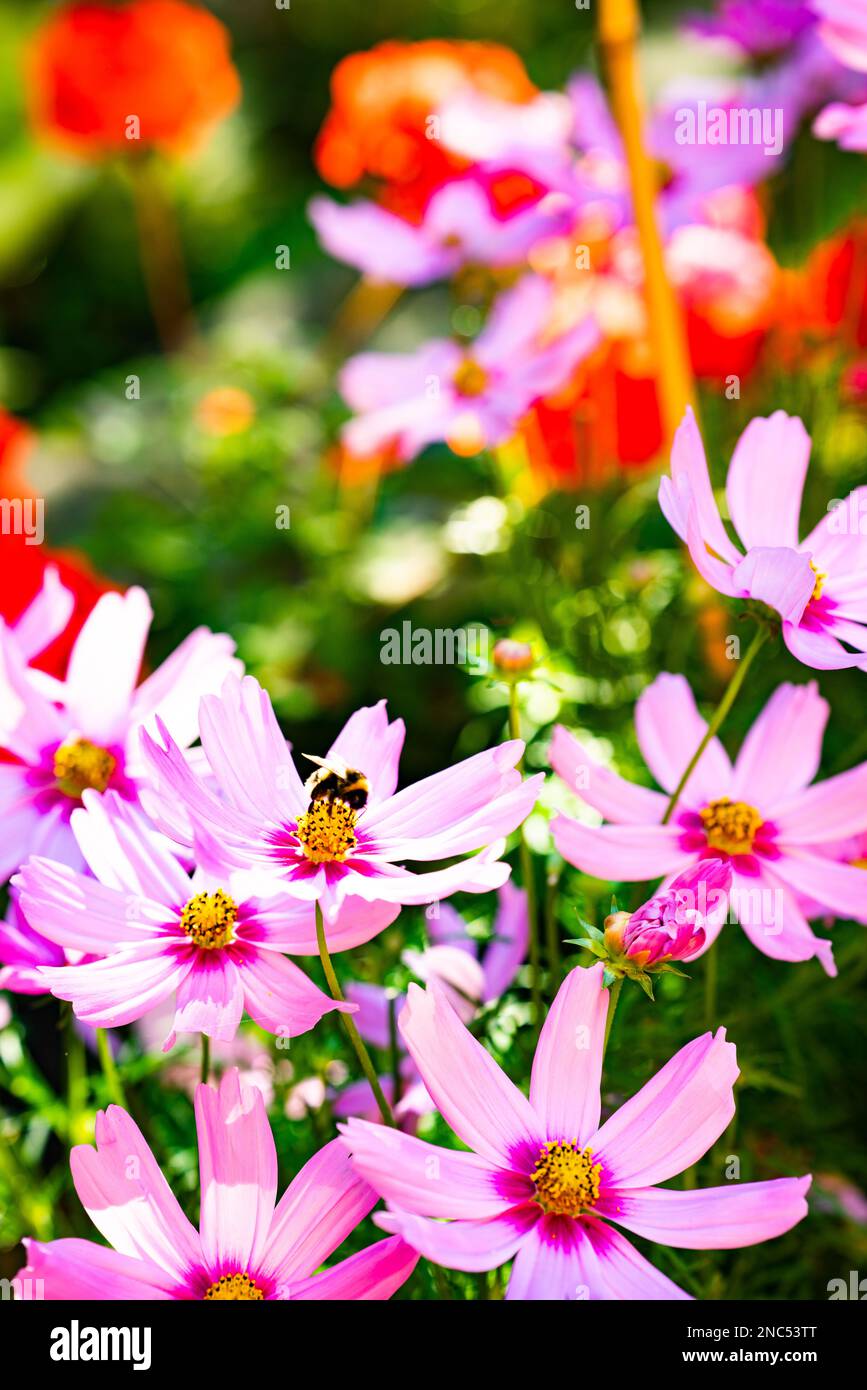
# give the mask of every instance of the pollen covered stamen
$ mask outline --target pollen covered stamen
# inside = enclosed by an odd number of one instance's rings
[[[819,570],[811,559],[810,566],[816,577],[814,587],[811,596],[811,600],[819,600],[822,596],[824,582],[827,577],[827,572],[823,572]]]
[[[79,799],[85,790],[93,789],[99,792],[105,791],[117,765],[117,760],[109,751],[85,739],[78,739],[57,747],[54,757],[53,773],[58,789],[71,798]]]
[[[460,395],[466,397],[475,397],[483,394],[488,384],[488,375],[484,368],[473,359],[468,357],[461,362],[455,371],[452,380],[455,391]]]
[[[576,1217],[597,1203],[600,1193],[601,1163],[593,1163],[593,1154],[589,1147],[580,1150],[576,1138],[569,1142],[546,1141],[541,1150],[531,1177],[535,1187],[535,1199],[548,1214]]]
[[[733,855],[752,853],[755,838],[763,823],[762,816],[756,808],[745,802],[733,802],[728,796],[712,801],[699,812],[709,846]]]
[[[218,1301],[261,1301],[265,1300],[265,1294],[246,1272],[237,1272],[232,1274],[224,1275],[218,1280],[211,1284],[203,1295],[203,1300]]]
[[[234,928],[237,921],[238,909],[233,899],[220,889],[213,893],[202,892],[191,898],[184,907],[181,916],[181,926],[196,946],[206,950],[220,949],[230,944],[234,938]]]
[[[299,817],[296,824],[295,834],[306,857],[313,863],[341,862],[355,850],[357,842],[354,830],[356,822],[356,812],[339,798],[332,800],[317,800],[312,803],[310,809]]]

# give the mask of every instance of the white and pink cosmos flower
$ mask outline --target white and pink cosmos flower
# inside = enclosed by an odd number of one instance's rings
[[[402,790],[395,791],[405,731],[403,720],[389,721],[385,700],[354,712],[324,757],[363,775],[368,788],[366,805],[355,809],[341,799],[312,801],[276,720],[269,697],[253,677],[228,678],[220,695],[202,699],[199,719],[200,739],[219,793],[196,776],[166,729],[161,729],[162,745],[145,733],[143,750],[156,787],[147,807],[163,831],[180,844],[190,843],[190,827],[202,843],[218,842],[223,863],[258,871],[263,888],[319,904],[330,929],[347,899],[354,898],[370,903],[428,904],[460,891],[483,892],[502,887],[511,870],[501,859],[505,838],[527,817],[537,797],[544,774],[523,780],[517,766],[525,745],[517,739],[478,754]],[[402,861],[445,861],[477,851],[482,853],[424,873],[410,872]]]
[[[406,286],[420,286],[451,277],[466,266],[513,267],[522,264],[533,246],[542,240],[567,233],[574,219],[574,208],[566,196],[551,192],[509,216],[497,215],[482,182],[470,177],[449,182],[432,195],[420,224],[413,224],[370,201],[359,201],[344,206],[322,196],[312,199],[307,212],[323,247],[335,258],[351,265],[377,281]]]
[[[469,1023],[484,1006],[495,1003],[511,985],[526,957],[529,934],[529,920],[526,893],[509,881],[499,891],[491,941],[481,950],[460,914],[447,903],[437,905],[437,914],[429,918],[427,925],[431,944],[422,951],[407,949],[402,954],[403,961],[419,980],[438,983],[463,1022]],[[354,1021],[363,1039],[387,1055],[392,1045],[393,1023],[402,1011],[406,996],[369,982],[355,981],[346,985],[346,999],[358,1006]],[[396,1094],[394,1076],[384,1073],[378,1079],[401,1128],[414,1132],[420,1117],[437,1109],[398,1033],[396,1038],[401,1093]],[[363,1079],[346,1087],[333,1099],[332,1112],[339,1119],[356,1116],[377,1121],[380,1113],[370,1084]]]
[[[363,457],[391,449],[401,461],[409,461],[430,444],[444,441],[463,455],[499,445],[510,438],[522,416],[538,400],[566,386],[579,364],[599,345],[602,335],[591,315],[556,337],[551,330],[555,293],[552,283],[530,273],[497,299],[485,327],[470,346],[445,339],[431,340],[410,354],[366,352],[350,359],[340,372],[340,391],[356,416],[344,427],[343,440],[352,454]]]
[[[353,1119],[342,1128],[356,1168],[386,1200],[389,1210],[373,1218],[384,1230],[399,1234],[426,1258],[452,1269],[484,1272],[514,1259],[506,1298],[514,1300],[632,1299],[684,1299],[690,1297],[639,1253],[617,1226],[658,1243],[686,1249],[723,1249],[751,1245],[785,1233],[805,1216],[809,1176],[681,1191],[658,1187],[700,1159],[727,1128],[735,1112],[733,1086],[738,1074],[735,1052],[723,1029],[688,1042],[637,1094],[601,1124],[600,1085],[609,994],[602,986],[602,964],[572,971],[558,993],[538,1040],[528,1100],[466,1029],[439,989],[412,986],[399,1024],[406,1044],[442,1116],[471,1152],[444,1149],[399,1132]]]
[[[55,616],[48,629],[54,634],[62,600],[47,585],[12,633],[0,623],[0,745],[15,761],[0,763],[0,809],[5,827],[0,852],[0,881],[7,879],[30,853],[41,854],[80,867],[82,861],[70,827],[70,817],[87,788],[100,793],[109,788],[130,802],[138,802],[144,777],[139,744],[140,731],[160,716],[183,748],[195,741],[198,704],[201,695],[218,689],[228,673],[242,669],[233,655],[235,642],[205,628],[196,629],[158,669],[137,685],[152,612],[146,593],[141,588],[103,595],[94,606],[73,646],[65,679],[60,681],[26,665],[40,638],[32,631],[48,608]]]
[[[765,954],[780,960],[801,961],[817,956],[828,974],[835,974],[831,943],[813,934],[806,916],[835,915],[867,924],[867,873],[847,862],[834,862],[839,843],[867,829],[867,762],[810,786],[819,766],[829,707],[813,682],[806,686],[780,685],[752,726],[733,765],[717,737],[709,742],[679,797],[669,823],[662,823],[670,796],[627,781],[599,762],[565,727],[557,726],[550,748],[551,765],[580,798],[608,822],[596,827],[561,814],[551,824],[556,846],[564,858],[584,872],[612,881],[642,881],[675,874],[711,857],[729,861],[733,877],[731,906],[750,941]],[[635,721],[638,745],[659,786],[671,795],[707,730],[685,677],[663,673],[638,698]],[[698,956],[714,942],[727,916],[708,919]]]
[[[70,1161],[76,1191],[95,1226],[112,1248],[74,1237],[50,1242],[24,1241],[29,1261],[14,1280],[23,1299],[103,1301],[207,1300],[211,1301],[386,1300],[401,1286],[413,1270],[418,1256],[398,1238],[384,1239],[322,1271],[320,1267],[378,1201],[376,1194],[352,1168],[349,1156],[338,1140],[327,1144],[301,1169],[277,1204],[277,1155],[260,1091],[240,1085],[237,1071],[229,1071],[218,1088],[200,1084],[195,1101],[201,1185],[200,1230],[196,1230],[182,1210],[139,1128],[124,1110],[113,1105],[96,1117],[96,1148],[83,1144],[72,1149]]]
[[[823,517],[802,542],[799,538],[799,517],[811,441],[801,421],[779,410],[768,418],[754,417],[739,439],[728,470],[726,497],[729,514],[746,553],[736,548],[723,523],[713,493],[702,443],[693,412],[689,409],[675,436],[671,458],[671,475],[660,480],[659,501],[668,522],[687,546],[700,575],[714,588],[727,596],[760,601],[779,614],[784,642],[795,657],[814,669],[867,668],[867,525],[861,529],[861,514],[867,514],[867,487],[860,487]]]
[[[70,1001],[79,1020],[98,1027],[122,1027],[175,998],[174,1019],[163,1050],[173,1047],[177,1033],[199,1032],[219,1042],[234,1039],[244,1012],[269,1033],[290,1038],[308,1031],[330,1010],[355,1011],[352,1004],[338,1003],[319,989],[285,954],[317,954],[314,905],[283,893],[271,898],[259,898],[249,876],[222,862],[217,847],[198,845],[196,869],[191,878],[141,812],[115,793],[84,792],[83,806],[72,814],[72,829],[90,874],[79,873],[67,865],[39,857],[31,858],[14,880],[20,908],[32,928],[58,949],[90,953],[91,959],[79,964],[43,964],[35,974],[56,997]],[[331,949],[338,951],[367,941],[398,915],[399,906],[355,898],[346,900],[330,931]]]

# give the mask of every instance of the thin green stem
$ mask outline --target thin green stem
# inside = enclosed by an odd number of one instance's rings
[[[397,1026],[397,996],[395,991],[389,991],[388,998],[388,1013],[390,1064],[393,1090],[393,1107],[396,1107],[400,1099],[401,1093],[400,1057]]]
[[[546,945],[549,973],[549,992],[553,1000],[559,988],[561,977],[560,941],[556,913],[557,891],[559,880],[559,871],[552,869],[547,873],[545,911]]]
[[[97,1050],[103,1074],[107,1086],[110,1102],[126,1109],[126,1102],[124,1092],[119,1073],[112,1054],[107,1031],[101,1028],[96,1028],[96,1035]]]
[[[705,734],[685,769],[668,803],[662,819],[663,826],[669,822],[676,808],[682,792],[708,744],[719,730],[732,707],[743,684],[754,659],[769,634],[769,629],[762,624],[757,629],[749,648],[740,662],[709,723]]]
[[[538,1029],[541,1024],[541,974],[535,884],[532,859],[522,826],[519,832],[522,885],[526,894],[529,930],[529,955],[531,971],[531,991],[534,1025]],[[511,739],[521,739],[518,697],[518,682],[512,681],[509,687],[509,726]],[[518,765],[518,770],[522,769],[523,758]]]
[[[201,1082],[208,1085],[210,1074],[210,1038],[205,1033],[201,1033]]]
[[[716,1025],[718,965],[717,955],[719,948],[719,942],[717,942],[708,953],[705,959],[704,999],[705,1021],[705,1027],[712,1030]]]
[[[358,1059],[364,1074],[372,1090],[383,1121],[393,1127],[397,1127],[393,1113],[383,1092],[375,1069],[365,1045],[350,1014],[341,1011],[342,1023]],[[339,1002],[345,1002],[344,996],[333,966],[327,946],[323,914],[317,901],[316,906],[316,932],[319,954],[323,969],[332,997]]]
[[[603,1044],[603,1061],[606,1054],[613,1021],[618,1004],[624,981],[623,976],[618,976],[609,989],[609,1004]]]

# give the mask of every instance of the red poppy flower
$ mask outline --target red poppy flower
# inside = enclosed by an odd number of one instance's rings
[[[32,120],[40,134],[84,156],[98,158],[124,150],[154,147],[175,151],[188,149],[237,104],[241,86],[229,53],[229,36],[224,26],[208,10],[177,0],[132,0],[123,4],[73,3],[62,6],[38,29],[30,55],[28,77]]]

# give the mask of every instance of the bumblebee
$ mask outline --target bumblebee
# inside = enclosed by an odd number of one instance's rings
[[[304,785],[310,799],[308,810],[318,801],[334,802],[339,800],[355,811],[360,811],[367,804],[370,788],[366,776],[358,770],[349,768],[343,760],[332,753],[327,760],[310,755],[303,755],[310,761],[317,764],[315,771],[309,776]]]

